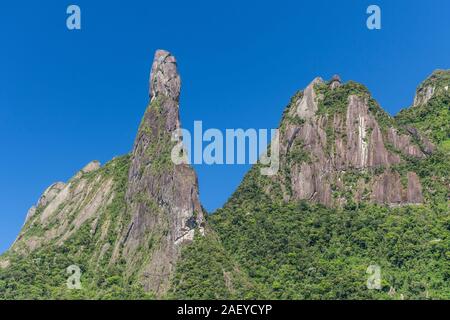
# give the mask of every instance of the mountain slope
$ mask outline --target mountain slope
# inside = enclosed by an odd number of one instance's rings
[[[41,198],[33,215],[29,215],[18,239],[9,251],[1,257],[4,267],[0,273],[0,297],[8,299],[59,299],[82,298],[91,299],[98,298],[138,298],[147,296],[138,284],[131,284],[123,277],[126,267],[123,261],[113,264],[114,247],[120,245],[120,235],[129,223],[130,217],[126,210],[125,196],[130,156],[124,156],[113,160],[100,169],[97,164],[88,166],[89,170],[84,169],[68,182],[63,189],[52,186]],[[66,285],[68,277],[67,268],[72,265],[76,265],[81,269],[83,290],[68,290]]]
[[[162,297],[167,294],[171,278],[182,247],[193,240],[196,233],[204,235],[203,210],[198,199],[197,176],[187,164],[174,164],[171,160],[171,149],[178,141],[172,141],[173,133],[179,129],[178,98],[180,90],[180,81],[174,57],[166,51],[158,50],[155,55],[150,78],[150,102],[139,129],[132,154],[115,159],[103,167],[97,162],[92,162],[67,183],[56,183],[47,189],[36,206],[30,209],[26,222],[17,240],[9,251],[0,258],[0,297],[41,298],[113,298]],[[69,277],[66,270],[71,264],[81,267],[83,290],[67,290],[65,279]]]
[[[413,106],[403,110],[396,116],[397,121],[403,124],[413,126],[431,138],[433,142],[442,148],[446,152],[450,152],[450,70],[437,70],[418,87]]]
[[[343,85],[337,77],[326,83],[317,78],[304,91],[297,93],[287,108],[280,125],[280,173],[273,177],[261,176],[258,164],[252,168],[228,202],[208,219],[210,225],[218,234],[225,248],[266,294],[267,299],[450,299],[450,231],[449,188],[450,157],[433,146],[428,139],[406,122],[398,122],[385,113],[370,96],[365,87],[351,82]],[[371,264],[381,267],[381,290],[367,290],[366,283],[369,275],[365,272]]]
[[[391,205],[420,204],[424,202],[422,184],[415,171],[406,171],[406,164],[424,159],[432,152],[433,146],[428,140],[416,138],[381,109],[364,86],[353,82],[342,84],[338,78],[326,83],[318,77],[303,91],[296,94],[285,111],[280,126],[280,172],[272,177],[255,177],[258,181],[256,188],[270,198],[277,201],[290,201],[307,200],[330,207],[341,207],[348,204],[364,202]]]

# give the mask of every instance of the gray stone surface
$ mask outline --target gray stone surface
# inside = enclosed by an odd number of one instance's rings
[[[172,133],[180,127],[178,103],[180,92],[180,78],[177,71],[175,58],[168,51],[158,50],[155,55],[150,78],[150,95],[151,103],[146,112],[135,141],[129,175],[129,182],[126,198],[132,218],[132,222],[124,237],[124,256],[130,265],[137,265],[143,263],[141,278],[147,290],[162,294],[167,291],[169,284],[169,279],[179,255],[182,244],[193,240],[195,227],[203,228],[203,211],[199,201],[197,176],[191,167],[185,164],[176,165],[171,162],[170,153],[172,145],[171,140]],[[156,244],[152,249],[151,259],[145,262],[139,252],[153,239]]]

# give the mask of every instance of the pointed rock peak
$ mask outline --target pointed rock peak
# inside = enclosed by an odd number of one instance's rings
[[[333,82],[337,81],[337,82],[341,83],[341,79],[339,75],[337,74],[335,74],[332,78],[331,82],[332,81]]]
[[[342,85],[341,79],[339,75],[334,75],[331,80],[330,83],[330,88],[333,90],[338,87]]]
[[[321,77],[317,77],[315,78],[314,78],[312,82],[309,84],[307,88],[312,87],[314,87],[314,85],[319,84],[325,83],[324,82],[324,81]]]
[[[174,100],[178,101],[180,93],[181,80],[177,70],[177,65],[175,57],[170,52],[163,50],[157,50],[155,54],[150,76],[150,96],[151,100],[161,95],[163,95]]]
[[[196,231],[203,235],[204,227],[204,214],[199,200],[197,176],[192,168],[185,164],[175,164],[171,156],[177,142],[173,141],[175,130],[180,127],[179,114],[179,99],[181,83],[175,58],[168,51],[158,50],[155,54],[150,77],[150,95],[151,101],[145,113],[136,138],[131,159],[126,195],[127,209],[131,216],[131,222],[122,234],[123,250],[122,254],[128,265],[138,265],[142,267],[137,275],[146,289],[155,293],[158,297],[168,291],[170,279],[183,244],[193,241]],[[150,260],[144,253],[149,250],[150,242],[152,253]]]
[[[296,108],[296,112],[299,117],[303,119],[309,119],[313,117],[318,109],[318,106],[316,100],[316,95],[314,89],[315,85],[324,83],[323,79],[317,76],[307,87],[304,91],[302,99],[298,101]]]

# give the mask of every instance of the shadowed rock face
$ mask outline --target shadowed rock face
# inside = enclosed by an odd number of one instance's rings
[[[177,71],[176,59],[168,51],[158,50],[155,55],[150,78],[150,105],[146,111],[136,138],[132,155],[126,199],[129,211],[132,217],[130,226],[124,235],[124,245],[123,254],[129,265],[131,270],[141,269],[138,274],[146,289],[161,294],[167,291],[170,277],[179,254],[181,245],[193,240],[196,227],[203,234],[203,214],[198,195],[198,186],[196,174],[191,167],[185,164],[176,165],[171,162],[171,152],[175,142],[172,141],[172,134],[180,128],[179,113],[180,78]],[[144,258],[149,256],[149,260],[145,263]]]
[[[329,206],[338,206],[346,203],[349,199],[342,194],[353,192],[353,200],[357,202],[365,200],[382,204],[414,204],[423,202],[421,183],[415,173],[409,171],[404,178],[390,168],[401,163],[403,157],[423,158],[433,150],[432,144],[424,138],[412,135],[407,129],[401,131],[393,126],[380,124],[375,112],[382,112],[370,105],[368,93],[348,89],[344,94],[335,93],[340,100],[324,103],[325,95],[341,90],[347,90],[336,75],[328,84],[318,77],[306,88],[297,100],[289,108],[288,113],[291,117],[282,121],[281,144],[282,174],[276,178],[285,192],[284,200],[311,200]],[[353,186],[345,182],[350,174],[358,181]],[[332,109],[338,104],[344,105],[337,111]],[[391,123],[393,119],[385,115],[386,122]],[[422,145],[414,144],[414,139],[422,141]],[[294,154],[304,154],[295,160]]]

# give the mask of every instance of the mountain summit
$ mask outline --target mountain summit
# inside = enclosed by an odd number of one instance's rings
[[[158,50],[155,54],[149,82],[150,101],[139,128],[131,154],[111,161],[102,168],[97,160],[87,165],[67,183],[58,182],[48,188],[35,206],[30,209],[24,226],[18,238],[6,255],[30,260],[33,255],[42,256],[42,252],[57,247],[56,252],[61,251],[78,258],[79,262],[93,273],[103,269],[112,269],[126,281],[143,285],[144,290],[159,296],[166,293],[169,287],[169,281],[183,245],[194,240],[195,231],[204,236],[204,213],[199,201],[197,176],[191,167],[185,164],[174,164],[171,159],[171,150],[177,141],[173,141],[176,131],[180,129],[179,108],[179,99],[181,82],[174,56],[163,50]],[[2,266],[10,265],[9,259],[4,259]]]
[[[178,256],[181,244],[194,239],[195,228],[204,233],[204,214],[199,201],[197,177],[192,168],[185,164],[174,165],[171,160],[171,152],[175,144],[172,140],[172,136],[180,127],[179,113],[180,77],[177,71],[176,59],[168,51],[158,50],[155,55],[150,77],[150,103],[138,131],[132,154],[126,196],[127,207],[132,217],[130,226],[125,235],[123,254],[128,264],[134,266],[131,270],[139,269],[147,290],[163,293],[167,291],[169,279]]]
[[[418,204],[423,202],[422,186],[416,173],[412,171],[402,173],[395,169],[409,158],[422,159],[426,157],[431,144],[422,142],[396,123],[393,118],[383,111],[364,86],[354,82],[342,83],[339,77],[335,76],[331,81],[325,82],[320,78],[316,78],[306,89],[295,96],[286,110],[280,126],[281,136],[281,165],[283,174],[275,178],[284,199],[289,200],[311,200],[329,206],[341,206],[351,202],[358,203],[362,201],[391,205]]]
[[[430,138],[434,143],[442,148],[448,153],[450,153],[450,123],[449,119],[450,115],[450,70],[437,70],[418,86],[413,106],[402,110],[396,117],[397,121],[401,124],[408,126],[412,126]]]

